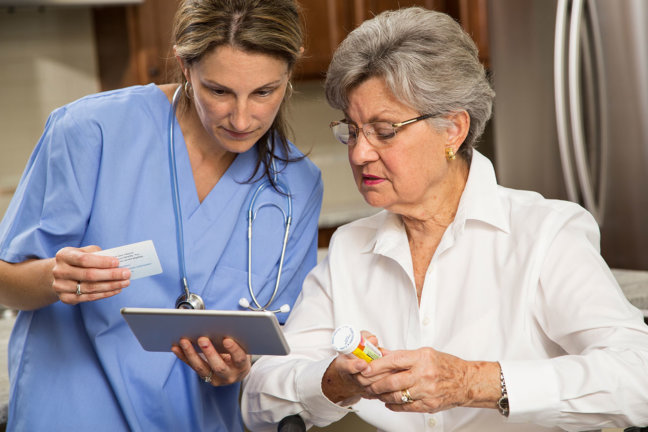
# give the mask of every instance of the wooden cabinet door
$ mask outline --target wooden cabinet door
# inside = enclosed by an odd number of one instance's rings
[[[305,47],[304,55],[295,72],[295,78],[300,79],[320,79],[324,76],[336,47],[355,26],[353,12],[353,2],[348,0],[299,0],[302,14],[302,20],[304,25]]]
[[[171,82],[176,66],[171,45],[172,19],[181,0],[145,0],[142,4],[125,6],[97,7],[93,11],[98,54],[101,88],[107,90],[138,84]],[[460,22],[476,42],[480,52],[480,59],[488,68],[488,48],[487,37],[486,0],[298,0],[302,9],[305,34],[305,53],[295,72],[295,79],[323,79],[335,49],[348,33],[364,21],[383,11],[400,7],[419,6],[448,13]]]
[[[297,71],[297,78],[307,79],[312,78],[323,78],[334,50],[347,34],[366,20],[383,11],[413,6],[418,6],[447,13],[459,21],[467,32],[473,37],[480,51],[480,59],[488,68],[488,55],[486,5],[486,0],[299,0],[303,12],[306,34],[305,57],[300,67]]]
[[[172,26],[174,14],[181,0],[145,0],[142,4],[125,6],[95,7],[93,13],[101,88],[107,90],[138,84],[169,82],[175,66],[171,43]]]

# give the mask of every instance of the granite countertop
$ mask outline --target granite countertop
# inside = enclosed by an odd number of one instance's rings
[[[7,365],[7,347],[9,338],[15,319],[15,313],[6,309],[1,311],[0,312],[0,398],[0,425],[4,425],[7,420],[9,393],[9,385]]]
[[[616,269],[612,269],[612,272],[625,295],[632,304],[643,312],[645,317],[648,317],[648,271]]]

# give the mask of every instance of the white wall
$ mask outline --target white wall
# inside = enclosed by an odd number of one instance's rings
[[[0,215],[3,215],[31,152],[40,137],[48,115],[53,109],[87,94],[96,92],[99,88],[91,13],[90,8],[72,7],[46,8],[26,7],[9,8],[0,6]]]

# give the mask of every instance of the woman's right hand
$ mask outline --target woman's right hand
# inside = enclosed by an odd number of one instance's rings
[[[61,302],[73,305],[83,302],[92,301],[114,296],[130,284],[130,270],[123,268],[119,268],[119,260],[114,257],[98,255],[93,253],[102,250],[97,246],[87,246],[82,248],[65,247],[58,251],[55,258],[55,262],[52,272],[53,280],[52,287]]]
[[[369,398],[376,398],[365,390],[366,385],[371,384],[359,374],[370,364],[365,361],[351,354],[339,354],[331,363],[327,369],[322,379],[322,389],[325,396],[334,403],[340,403],[344,406],[349,406],[358,402],[362,397]],[[379,347],[377,338],[372,334],[363,330],[361,333],[364,338],[372,343]]]

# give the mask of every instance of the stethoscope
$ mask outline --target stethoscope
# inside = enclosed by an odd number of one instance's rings
[[[255,211],[254,206],[261,193],[271,184],[266,180],[261,183],[254,192],[248,208],[248,226],[247,230],[248,244],[248,260],[247,269],[248,289],[252,302],[245,298],[239,299],[239,305],[244,308],[255,311],[267,311],[275,313],[279,312],[286,313],[290,311],[290,306],[286,303],[277,310],[268,310],[278,292],[292,217],[292,201],[289,187],[277,181],[277,171],[273,159],[272,164],[273,180],[276,188],[286,198],[287,213],[278,205],[270,202],[260,205]],[[254,293],[252,286],[252,225],[262,207],[275,207],[281,211],[285,224],[283,241],[274,290],[268,302],[261,306]],[[169,118],[169,159],[176,232],[179,265],[181,274],[181,284],[182,294],[177,298],[175,307],[179,309],[205,309],[204,300],[197,294],[193,293],[189,290],[185,261],[182,217],[179,202],[178,184],[174,145],[175,114],[182,86],[178,86],[173,96]]]

